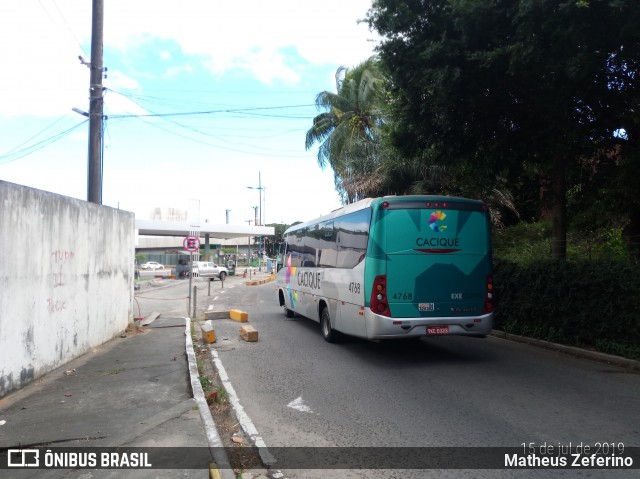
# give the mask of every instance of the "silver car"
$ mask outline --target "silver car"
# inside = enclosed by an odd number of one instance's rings
[[[216,277],[223,281],[224,281],[228,273],[228,269],[224,267],[211,262],[206,262],[198,261],[193,263],[193,272],[194,276],[198,276],[208,278],[214,278]]]
[[[164,267],[162,264],[155,262],[148,262],[143,264],[139,267],[142,269],[150,269],[154,270],[159,269],[164,269]]]

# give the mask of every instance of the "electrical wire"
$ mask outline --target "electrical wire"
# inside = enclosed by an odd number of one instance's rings
[[[109,90],[122,96],[149,113],[141,114],[109,115],[110,119],[114,118],[118,119],[133,118],[142,121],[146,124],[171,134],[187,140],[221,149],[228,151],[250,154],[258,154],[266,156],[270,156],[294,158],[302,158],[306,156],[298,154],[296,151],[288,151],[294,155],[287,154],[280,149],[276,150],[259,146],[250,146],[256,151],[252,151],[224,146],[204,140],[181,134],[170,129],[164,128],[157,124],[147,121],[147,118],[158,118],[191,132],[211,138],[233,145],[246,144],[232,141],[227,138],[216,136],[195,127],[177,122],[169,117],[177,115],[183,116],[190,115],[201,116],[205,114],[222,113],[233,111],[247,111],[256,110],[289,108],[291,106],[257,107],[246,108],[204,111],[161,114],[153,112],[134,99],[135,95],[128,95],[117,91]],[[292,107],[304,107],[310,105],[295,105]],[[274,154],[265,153],[270,151]]]
[[[80,41],[71,28],[69,24],[54,0],[52,0],[53,5],[62,21],[78,46],[79,50],[82,54],[87,57],[89,56],[84,50]],[[56,23],[51,15],[44,6],[41,0],[39,0],[39,3],[44,12],[45,12],[53,24],[57,26],[58,24]]]
[[[10,152],[0,156],[0,162],[6,164],[18,160],[53,143],[58,141],[82,125],[88,122],[88,119],[87,119],[53,136],[40,141],[26,148],[12,153]]]
[[[120,95],[128,99],[144,109],[151,112],[146,114],[110,115],[110,118],[153,117],[191,116],[200,116],[227,113],[241,113],[265,116],[296,119],[300,119],[309,118],[305,116],[266,115],[258,113],[251,113],[254,112],[268,110],[279,110],[291,108],[304,108],[315,107],[315,104],[282,105],[283,106],[251,107],[215,109],[217,110],[193,111],[165,113],[155,113],[136,102],[133,98],[141,99],[133,95],[128,95],[121,92],[109,89],[109,91]]]
[[[235,148],[228,147],[208,141],[202,140],[181,134],[175,131],[161,126],[155,123],[145,120],[144,117],[137,117],[137,119],[148,125],[161,130],[178,137],[197,143],[217,148],[223,150],[239,153],[252,154],[259,154],[262,156],[266,156],[284,158],[307,158],[303,155],[289,155],[281,153],[280,149],[278,154],[275,149],[273,154],[262,152],[251,151]]]
[[[181,134],[175,131],[145,120],[147,118],[159,118],[185,130],[232,145],[247,145],[243,143],[231,141],[228,136],[224,137],[216,136],[201,129],[172,120],[171,117],[179,116],[200,117],[224,114],[241,115],[236,118],[258,117],[288,119],[308,119],[310,115],[277,115],[262,112],[288,109],[316,107],[312,104],[282,105],[276,106],[258,107],[226,108],[196,111],[164,113],[153,112],[139,103],[134,98],[141,100],[155,98],[130,95],[115,90],[107,89],[126,98],[149,113],[140,114],[130,113],[118,115],[109,115],[109,119],[116,120],[137,119],[149,125],[181,138],[198,143],[233,152],[278,157],[299,158],[307,157],[294,151],[285,152],[280,149],[276,150],[260,146],[248,145],[250,149],[243,149],[231,147]],[[57,124],[66,117],[61,117],[25,141],[0,156],[0,163],[7,163],[15,161],[43,148],[61,139],[88,121],[84,120],[74,126],[22,149],[17,149],[32,141]],[[265,138],[275,137],[302,130],[298,129],[291,129],[285,132],[279,131],[272,135],[260,137]],[[257,138],[246,136],[237,136],[237,138]]]
[[[12,153],[19,148],[33,140],[52,127],[68,117],[69,116],[63,116],[54,121],[54,122],[43,129],[34,135],[30,138],[26,140],[12,149],[6,152],[3,156],[6,156]]]

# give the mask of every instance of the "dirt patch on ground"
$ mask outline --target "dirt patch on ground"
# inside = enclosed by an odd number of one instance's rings
[[[236,474],[248,469],[261,469],[265,468],[255,447],[249,441],[236,418],[234,410],[223,387],[218,375],[213,366],[209,350],[210,346],[195,338],[193,343],[198,366],[198,370],[205,395],[220,437],[226,450],[231,464]]]
[[[147,334],[149,331],[149,329],[138,325],[133,324],[129,324],[127,327],[120,335],[121,338],[124,338],[132,336],[139,334]]]

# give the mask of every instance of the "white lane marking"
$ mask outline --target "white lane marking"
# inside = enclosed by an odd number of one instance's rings
[[[266,444],[259,434],[257,429],[239,401],[238,397],[231,383],[229,378],[216,350],[212,349],[210,351],[214,364],[217,369],[219,377],[228,395],[230,401],[235,411],[238,420],[245,433],[252,439],[255,446],[259,448],[258,452],[264,464],[269,465],[275,464],[276,460],[274,456],[267,450]]]
[[[287,403],[287,407],[300,411],[300,412],[313,413],[313,412],[310,407],[305,404],[304,403],[302,397],[298,397],[298,398],[288,404]]]

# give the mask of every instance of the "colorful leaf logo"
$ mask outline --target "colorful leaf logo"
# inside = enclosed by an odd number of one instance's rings
[[[298,298],[297,292],[291,290],[290,282],[292,277],[295,276],[296,271],[296,267],[291,267],[291,254],[289,254],[287,261],[286,279],[287,290],[292,308],[295,308]]]
[[[437,233],[443,232],[447,227],[446,225],[442,225],[442,223],[447,216],[444,212],[440,211],[435,211],[430,214],[429,225],[432,230]]]

